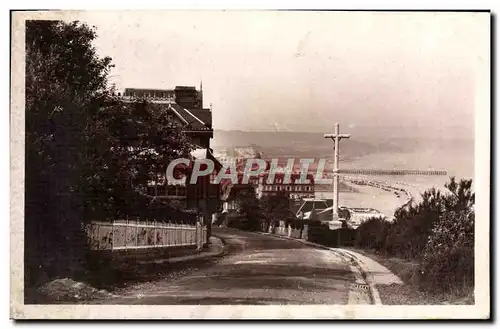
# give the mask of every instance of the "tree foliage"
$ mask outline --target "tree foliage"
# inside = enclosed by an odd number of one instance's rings
[[[287,194],[283,191],[279,191],[274,195],[266,195],[261,198],[259,206],[262,212],[262,215],[265,226],[267,226],[272,223],[276,224],[281,220],[290,221],[296,218],[295,217],[290,208],[290,200]]]
[[[38,20],[26,22],[26,96],[25,247],[25,282],[32,285],[38,280],[59,276],[72,276],[82,271],[86,257],[85,235],[83,224],[86,219],[104,220],[128,213],[143,213],[144,209],[153,205],[164,206],[165,202],[147,197],[143,192],[148,181],[155,180],[158,172],[164,172],[171,159],[188,154],[190,147],[180,126],[164,111],[156,105],[141,101],[134,103],[124,103],[114,96],[114,90],[108,86],[108,76],[112,66],[110,57],[99,57],[93,44],[97,36],[96,29],[80,22],[42,21]]]
[[[262,215],[259,205],[259,201],[257,198],[255,190],[250,184],[248,187],[239,191],[235,197],[237,204],[237,212],[245,217],[245,228],[251,230],[258,230],[260,226]]]
[[[112,217],[144,213],[145,207],[149,206],[150,198],[146,196],[148,184],[152,182],[163,184],[168,164],[173,160],[182,157],[187,158],[192,148],[182,128],[174,119],[172,114],[157,104],[150,103],[142,100],[132,103],[124,103],[120,101],[112,101],[100,110],[90,131],[87,156],[87,163],[83,187],[85,191],[87,210],[90,214],[101,211]],[[176,207],[171,203],[163,200],[164,206]],[[157,203],[161,200],[156,198]]]
[[[474,203],[474,194],[472,191],[472,180],[461,180],[457,182],[454,177],[451,177],[449,182],[444,185],[448,192],[444,193],[434,188],[424,191],[421,196],[421,200],[417,205],[411,204],[407,207],[400,208],[395,213],[395,220],[388,233],[387,240],[385,246],[388,252],[397,252],[410,259],[422,257],[425,248],[436,224],[443,218],[457,212],[471,210]]]
[[[442,290],[449,290],[459,287],[469,287],[474,285],[474,244],[475,238],[474,229],[475,223],[474,200],[475,196],[472,190],[472,180],[462,180],[457,183],[453,178],[445,187],[451,192],[444,202],[445,210],[434,224],[423,253],[424,263],[420,275],[424,278],[423,282],[427,287],[438,288]]]
[[[373,217],[375,218],[370,218],[360,225],[356,231],[355,244],[357,247],[369,249],[382,250],[385,246],[387,235],[391,225],[389,222],[384,219],[377,217]]]
[[[74,22],[69,24],[58,21],[26,21],[26,167],[25,176],[26,192],[25,199],[26,209],[25,216],[27,281],[43,274],[49,276],[56,274],[66,275],[74,268],[78,268],[81,248],[77,247],[84,239],[81,230],[81,211],[83,207],[83,200],[78,194],[81,172],[84,165],[84,153],[81,146],[85,144],[87,127],[92,121],[91,114],[96,112],[110,93],[107,87],[107,76],[111,67],[110,57],[101,58],[97,55],[92,43],[96,36],[96,31],[84,24]]]
[[[447,192],[442,192],[434,188],[426,191],[421,195],[422,199],[418,204],[398,209],[395,214],[395,221],[389,224],[378,220],[369,220],[358,227],[356,245],[365,248],[373,248],[393,256],[421,261],[422,266],[417,276],[422,286],[433,290],[438,289],[450,290],[458,285],[469,286],[474,283],[474,203],[475,195],[472,190],[472,180],[461,180],[457,182],[453,176],[445,186]]]

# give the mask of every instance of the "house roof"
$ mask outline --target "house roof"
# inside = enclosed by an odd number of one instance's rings
[[[224,201],[228,201],[234,198],[238,195],[239,192],[246,191],[250,191],[255,192],[251,186],[252,185],[244,184],[232,184],[228,182],[224,183],[226,184],[221,184],[221,189],[222,191],[221,196],[221,200]]]
[[[196,91],[196,87],[186,86],[176,86],[174,89],[126,88],[123,95],[124,97],[139,98],[145,98],[154,102],[156,100],[160,101],[160,104],[163,104],[162,108],[171,109],[187,127],[184,127],[186,131],[212,131],[212,113],[210,109],[188,109],[176,103],[173,98],[175,95],[175,91]]]
[[[139,98],[148,96],[151,97],[164,97],[169,96],[174,94],[174,90],[170,89],[157,89],[137,88],[125,88],[125,90],[123,94],[125,96],[134,96]]]
[[[191,109],[189,110],[175,103],[171,103],[173,104],[169,104],[169,108],[173,109],[173,110],[181,119],[184,122],[188,125],[188,130],[212,130],[212,115],[210,110],[200,109],[196,110]]]
[[[174,90],[187,90],[191,91],[192,90],[196,90],[196,87],[192,86],[176,86]]]

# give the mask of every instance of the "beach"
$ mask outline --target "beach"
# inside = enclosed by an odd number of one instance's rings
[[[339,206],[370,208],[377,209],[389,218],[393,217],[395,210],[409,201],[410,197],[412,202],[417,203],[421,200],[421,193],[429,189],[434,188],[446,192],[445,183],[449,182],[451,176],[455,176],[457,180],[473,178],[474,172],[473,149],[469,143],[452,143],[442,141],[436,145],[431,145],[423,150],[419,149],[412,152],[388,153],[384,152],[365,154],[355,158],[344,159],[344,163],[341,162],[342,168],[349,169],[374,169],[397,170],[445,170],[448,175],[374,175],[352,174],[341,174],[340,178],[339,201]],[[317,190],[316,196],[320,198],[332,198],[333,194],[331,187],[323,186]],[[351,192],[344,188],[343,184],[353,187]],[[393,192],[398,190],[399,198]],[[330,172],[330,167],[325,171]]]
[[[352,175],[345,175],[340,178],[341,186],[342,187],[339,191],[339,206],[343,206],[351,208],[373,208],[384,214],[387,218],[391,219],[394,215],[395,210],[402,206],[412,202],[416,203],[420,201],[421,193],[433,187],[443,190],[445,182],[450,179],[446,176],[402,176],[390,175],[386,176]],[[333,195],[331,187],[322,186],[316,190],[315,195],[318,198],[332,199]]]
[[[389,186],[381,184],[371,179],[356,177],[343,178],[343,183],[350,185],[353,189],[353,191],[347,191],[343,190],[339,191],[339,207],[343,206],[351,208],[372,208],[376,209],[389,218],[392,218],[395,210],[405,204],[409,201],[409,197],[405,192],[398,190],[404,187],[401,186],[395,187],[393,189],[389,188]],[[321,190],[316,192],[315,195],[318,198],[332,199],[334,192]],[[398,193],[399,197],[394,193],[394,192]]]

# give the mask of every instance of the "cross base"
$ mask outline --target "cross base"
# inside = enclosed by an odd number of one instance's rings
[[[331,221],[328,222],[330,230],[333,230],[338,229],[342,227],[343,219],[344,218],[340,218],[337,214],[334,214]]]

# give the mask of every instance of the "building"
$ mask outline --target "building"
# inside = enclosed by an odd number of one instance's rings
[[[257,151],[252,147],[238,147],[230,150],[226,148],[218,150],[214,153],[216,157],[222,165],[227,167],[234,166],[239,173],[243,173],[247,160],[252,159],[262,159],[262,153]]]
[[[234,152],[237,158],[246,159],[255,158],[260,157],[260,154],[252,147],[238,147],[234,149]]]
[[[201,85],[199,90],[190,86],[178,86],[173,89],[158,89],[126,88],[122,96],[124,102],[132,102],[143,99],[156,104],[160,104],[163,110],[170,111],[177,122],[182,125],[184,131],[195,148],[191,155],[191,159],[209,159],[214,161],[216,172],[222,166],[213,155],[213,151],[210,147],[210,142],[213,137],[212,116],[212,109],[203,107],[203,90]],[[220,208],[220,196],[219,185],[215,183],[215,174],[200,178],[197,184],[174,185],[161,179],[148,187],[148,194],[156,196],[161,196],[178,200],[186,208],[202,209],[207,217],[206,220]],[[184,173],[189,181],[190,168],[184,168]]]
[[[144,99],[154,103],[169,104],[176,104],[182,107],[190,110],[199,109],[199,110],[203,109],[203,93],[202,87],[201,83],[199,92],[194,86],[177,86],[173,89],[155,89],[133,88],[126,88],[121,98],[126,101],[132,101],[142,99]]]
[[[364,222],[369,219],[374,218],[384,219],[387,217],[379,211],[375,209],[371,208],[346,208],[349,213],[349,224],[354,228],[356,228]]]
[[[252,184],[226,184],[222,183],[222,193],[221,198],[223,202],[222,209],[222,213],[226,213],[237,210],[239,206],[238,197],[240,193],[254,193],[254,189],[252,189]]]
[[[301,202],[299,207],[295,210],[295,215],[298,219],[302,219],[306,220],[310,219],[313,211],[317,215],[332,206],[333,200],[324,199],[316,198],[304,198]]]
[[[371,218],[387,219],[380,211],[372,208],[361,208],[343,207],[339,207],[339,215],[340,219],[346,222],[348,226],[355,229],[365,221]],[[325,222],[332,220],[333,212],[333,207],[329,207],[318,213],[319,220]]]
[[[291,200],[300,200],[304,198],[314,198],[315,188],[314,178],[312,174],[307,174],[306,179],[301,182],[301,174],[297,173],[292,173],[288,182],[285,179],[287,174],[283,173],[276,173],[273,180],[269,182],[269,173],[260,174],[256,191],[259,199],[265,196],[276,195],[280,192],[284,192]]]
[[[226,149],[222,149],[218,151],[213,152],[215,156],[221,164],[223,166],[228,166],[232,163],[231,162],[235,161],[234,157],[230,155],[229,151]]]

